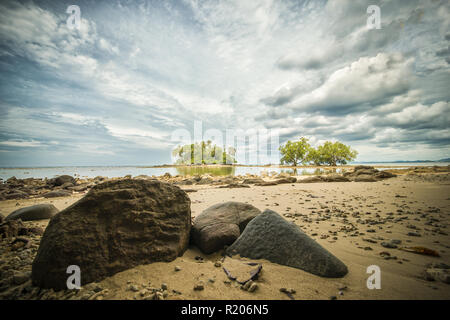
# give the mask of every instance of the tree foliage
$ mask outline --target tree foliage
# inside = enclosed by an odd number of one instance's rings
[[[228,154],[225,150],[225,147],[220,147],[214,144],[209,140],[205,142],[203,141],[197,143],[189,144],[182,146],[178,146],[172,150],[172,156],[176,159],[174,163],[178,164],[231,164],[236,162],[235,157],[236,150],[232,147],[228,147]]]
[[[349,161],[351,161],[355,159],[358,153],[357,151],[352,149],[351,147],[344,144],[340,142],[334,142],[326,141],[325,143],[317,148],[317,151],[320,156],[320,163],[324,163],[334,167],[338,164],[345,164]]]
[[[344,164],[355,159],[358,153],[349,146],[337,141],[337,142],[326,141],[323,145],[320,145],[316,148],[311,147],[307,138],[301,137],[298,141],[294,142],[288,141],[285,145],[280,147],[279,149],[282,156],[281,160],[281,164],[287,163],[296,166],[300,163],[311,163],[318,165],[327,164],[331,166],[335,166],[338,164]]]
[[[308,139],[304,137],[300,137],[299,141],[291,142],[293,141],[289,141],[283,146],[279,146],[279,150],[282,155],[281,162],[281,164],[288,163],[292,163],[295,167],[299,162],[303,163],[306,161],[308,152],[310,148],[310,144],[308,143]]]

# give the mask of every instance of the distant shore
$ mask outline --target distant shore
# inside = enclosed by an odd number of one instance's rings
[[[416,162],[408,162],[364,162],[333,166],[325,165],[300,165],[296,166],[276,164],[230,164],[194,164],[190,165],[186,164],[173,164],[151,165],[76,165],[68,165],[46,166],[19,166],[15,167],[11,166],[6,166],[0,167],[0,170],[5,169],[19,169],[23,170],[30,169],[69,168],[105,168],[109,167],[126,168],[130,167],[139,168],[166,168],[189,167],[254,167],[277,168],[288,168],[293,169],[310,168],[327,169],[350,168],[361,165],[383,168],[390,167],[406,167],[450,166],[450,162],[436,162],[432,161]]]

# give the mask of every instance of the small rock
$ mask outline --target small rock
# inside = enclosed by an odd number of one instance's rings
[[[382,246],[386,248],[391,248],[393,249],[397,248],[397,245],[391,242],[382,242],[381,245]]]
[[[258,285],[257,284],[253,282],[249,287],[248,290],[250,292],[254,292],[258,287]]]
[[[200,291],[204,290],[204,285],[201,283],[197,283],[194,287],[194,289],[193,287],[194,291]]]
[[[139,290],[139,288],[135,285],[129,285],[128,290],[135,292],[138,292]]]
[[[31,273],[29,272],[23,273],[25,272],[19,272],[14,274],[13,279],[14,284],[19,285],[24,283],[30,279]]]

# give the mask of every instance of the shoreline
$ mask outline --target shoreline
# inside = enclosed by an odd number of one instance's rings
[[[333,166],[325,165],[301,165],[297,166],[276,164],[267,164],[263,165],[253,164],[249,165],[243,164],[208,164],[180,165],[174,164],[152,165],[76,165],[72,166],[68,165],[50,166],[27,166],[9,167],[11,166],[0,167],[0,170],[21,169],[25,170],[28,169],[45,169],[68,168],[181,168],[185,167],[188,168],[202,168],[233,167],[268,168],[279,168],[300,169],[304,168],[323,169],[353,168],[357,166],[371,166],[377,168],[384,168],[391,167],[395,168],[412,167],[443,167],[450,166],[450,163],[446,162],[431,162],[404,162],[400,163],[396,162],[365,162]],[[424,164],[430,164],[428,165],[422,165]]]

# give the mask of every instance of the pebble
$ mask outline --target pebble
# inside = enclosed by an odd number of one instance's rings
[[[381,245],[382,246],[386,248],[390,248],[393,249],[397,248],[397,245],[391,242],[382,242]]]
[[[248,289],[249,292],[254,292],[258,287],[258,285],[257,284],[253,282]]]
[[[138,292],[139,290],[139,288],[135,285],[129,285],[128,290],[135,292]]]
[[[199,283],[195,285],[193,289],[195,290],[193,291],[200,291],[204,290],[204,285],[201,283]]]

